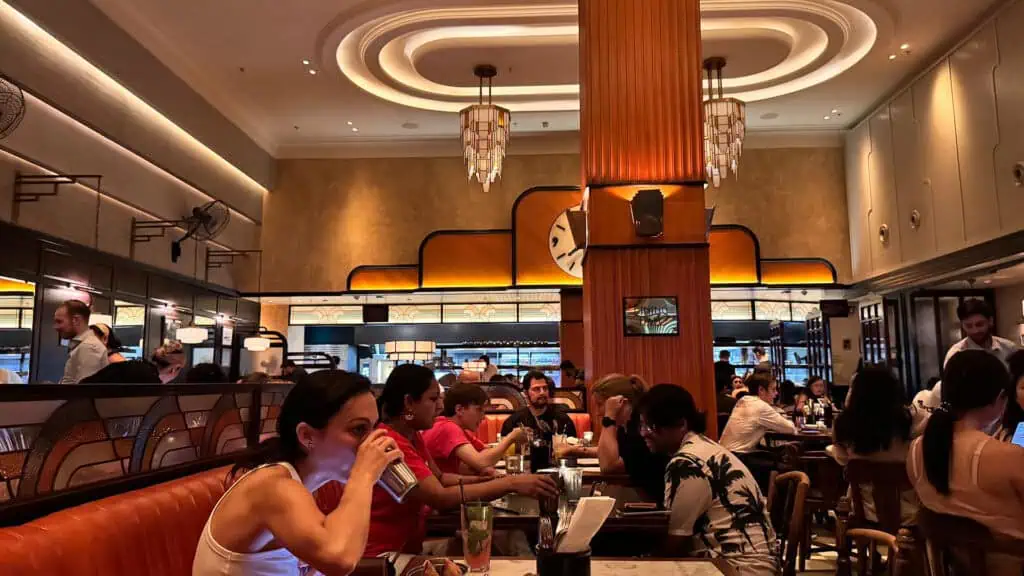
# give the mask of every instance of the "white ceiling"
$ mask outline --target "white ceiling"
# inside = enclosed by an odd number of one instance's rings
[[[459,133],[457,110],[476,97],[472,65],[485,62],[498,66],[494,100],[513,109],[514,136],[578,130],[578,83],[574,1],[570,0],[524,0],[500,5],[499,0],[182,0],[90,0],[271,153],[287,157],[290,150],[329,150],[333,147],[454,138]],[[1000,0],[703,0],[704,55],[727,55],[727,95],[738,95],[748,101],[747,119],[750,130],[834,131],[848,127],[909,76],[917,72]],[[912,51],[888,60],[906,42]],[[310,76],[303,61],[308,58],[318,73]]]

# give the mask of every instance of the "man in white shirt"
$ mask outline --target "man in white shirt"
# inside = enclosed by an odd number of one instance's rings
[[[968,349],[978,349],[987,351],[1001,359],[1006,364],[1010,356],[1021,348],[1011,340],[994,335],[994,313],[990,306],[984,301],[979,299],[969,299],[964,301],[958,306],[957,314],[961,324],[961,330],[967,336],[951,346],[946,355],[943,366],[948,363],[950,358],[958,352]]]
[[[60,384],[76,384],[83,379],[96,373],[108,364],[107,348],[89,327],[90,310],[87,304],[78,300],[67,300],[54,313],[54,327],[60,339],[69,341],[69,355]]]
[[[795,425],[775,410],[772,404],[777,394],[777,383],[770,373],[756,372],[748,378],[746,383],[749,393],[738,400],[733,410],[719,443],[725,448],[737,454],[743,454],[755,451],[766,433],[770,431],[793,434],[797,432]]]

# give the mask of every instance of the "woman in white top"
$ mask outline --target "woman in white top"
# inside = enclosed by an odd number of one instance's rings
[[[377,406],[366,377],[341,371],[320,371],[296,384],[284,401],[278,419],[278,437],[265,441],[255,461],[239,465],[236,470],[249,468],[220,499],[204,528],[194,559],[192,576],[298,576],[301,565],[307,565],[326,576],[347,575],[355,569],[366,545],[373,487],[388,463],[401,458],[401,452],[382,430],[373,431],[378,419]],[[339,507],[325,516],[319,509],[311,493],[332,479],[347,483]]]

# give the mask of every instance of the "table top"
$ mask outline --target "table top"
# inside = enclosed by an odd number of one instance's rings
[[[603,495],[616,498],[616,507],[612,514],[605,522],[600,533],[624,531],[643,531],[663,535],[667,533],[669,521],[668,513],[623,513],[623,505],[631,500],[625,496],[626,487],[612,485],[604,487]],[[499,530],[522,530],[530,534],[536,532],[540,513],[539,502],[534,498],[516,494],[511,494],[491,502],[496,508],[494,516],[494,529]],[[430,535],[450,535],[461,528],[458,508],[427,516],[427,530]]]
[[[723,560],[714,560],[690,558],[666,559],[656,558],[634,559],[593,558],[591,562],[591,576],[735,576],[736,572]],[[511,558],[491,557],[489,576],[523,576],[536,574],[536,560],[531,558]],[[404,576],[414,567],[422,563],[425,557],[415,557],[406,563],[401,572]]]

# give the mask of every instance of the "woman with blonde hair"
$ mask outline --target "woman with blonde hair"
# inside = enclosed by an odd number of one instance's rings
[[[667,456],[652,453],[640,433],[639,413],[633,410],[643,395],[650,387],[640,375],[627,376],[613,373],[603,377],[596,382],[592,391],[598,410],[602,415],[600,436],[597,453],[602,474],[617,474],[626,473],[630,478],[631,484],[642,492],[651,500],[661,502],[664,489],[664,473],[667,462]]]

